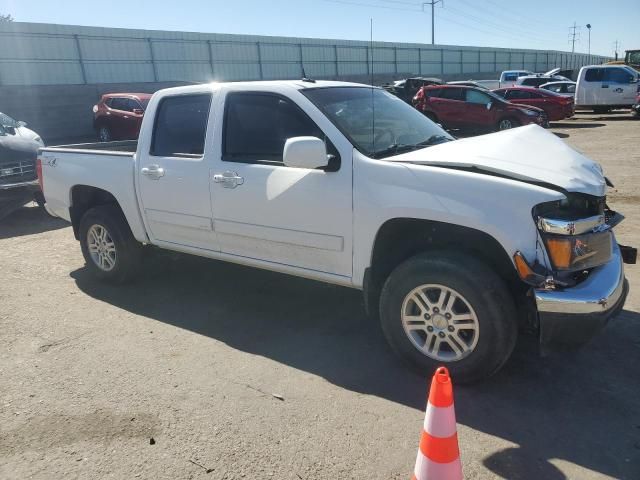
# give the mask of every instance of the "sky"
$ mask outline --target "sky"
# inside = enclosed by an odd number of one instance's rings
[[[95,1],[91,0],[0,0],[0,14],[11,14],[16,21],[166,30],[287,36],[360,40],[370,40],[370,19],[373,19],[373,39],[379,41],[431,43],[431,24],[430,5],[422,12],[422,2],[414,0],[125,0]],[[577,24],[575,51],[588,53],[588,24],[591,24],[591,53],[613,57],[615,40],[619,41],[619,51],[640,47],[640,0],[445,0],[435,6],[436,44],[484,46],[571,51],[570,26]]]

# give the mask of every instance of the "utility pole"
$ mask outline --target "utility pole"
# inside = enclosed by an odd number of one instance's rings
[[[429,2],[423,2],[422,7],[423,12],[425,11],[425,7],[426,5],[430,5],[431,6],[432,28],[432,45],[436,44],[435,43],[435,31],[434,33],[435,25],[435,10],[434,8],[437,3],[442,3],[443,7],[444,5],[444,0],[432,0]]]
[[[617,39],[614,43],[615,60],[617,61],[618,59],[618,51],[620,44],[620,43]]]
[[[590,36],[591,28],[592,28],[591,24],[587,24],[586,27],[588,30],[588,53],[590,56]]]
[[[569,40],[572,44],[572,53],[575,53],[575,45],[578,34],[577,31],[580,27],[577,26],[575,21],[574,20],[574,25],[570,27],[569,28],[570,32],[569,34],[570,40]]]

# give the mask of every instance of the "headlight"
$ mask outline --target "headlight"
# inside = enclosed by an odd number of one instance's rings
[[[611,232],[600,232],[573,236],[543,235],[549,257],[553,265],[556,270],[567,270],[576,271],[588,269],[605,263],[610,259],[612,250],[612,236]]]
[[[535,117],[540,115],[540,113],[536,111],[532,110],[524,109],[523,112],[524,113],[529,116]]]
[[[44,142],[42,141],[41,137],[38,136],[34,138],[34,141],[38,143],[43,146],[44,146]]]

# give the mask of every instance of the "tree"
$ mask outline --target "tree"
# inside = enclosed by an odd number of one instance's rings
[[[14,19],[11,14],[1,14],[0,12],[0,23],[5,22],[13,22],[14,20]]]

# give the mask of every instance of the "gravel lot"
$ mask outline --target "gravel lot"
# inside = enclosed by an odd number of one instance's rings
[[[181,479],[408,479],[414,464],[424,410],[427,381],[406,370],[388,350],[378,325],[367,320],[358,291],[202,259],[168,254],[154,255],[142,280],[131,286],[116,288],[95,283],[85,272],[80,250],[68,225],[26,206],[0,223],[0,479],[114,478]],[[592,344],[578,352],[539,358],[534,339],[522,338],[512,359],[498,375],[479,386],[455,388],[459,435],[465,479],[640,479],[640,268],[627,267],[632,292],[625,311]],[[601,163],[616,186],[608,203],[628,217],[617,230],[620,243],[640,245],[640,149],[638,144],[640,125],[626,114],[601,116],[580,113],[575,119],[553,124],[553,131]]]

